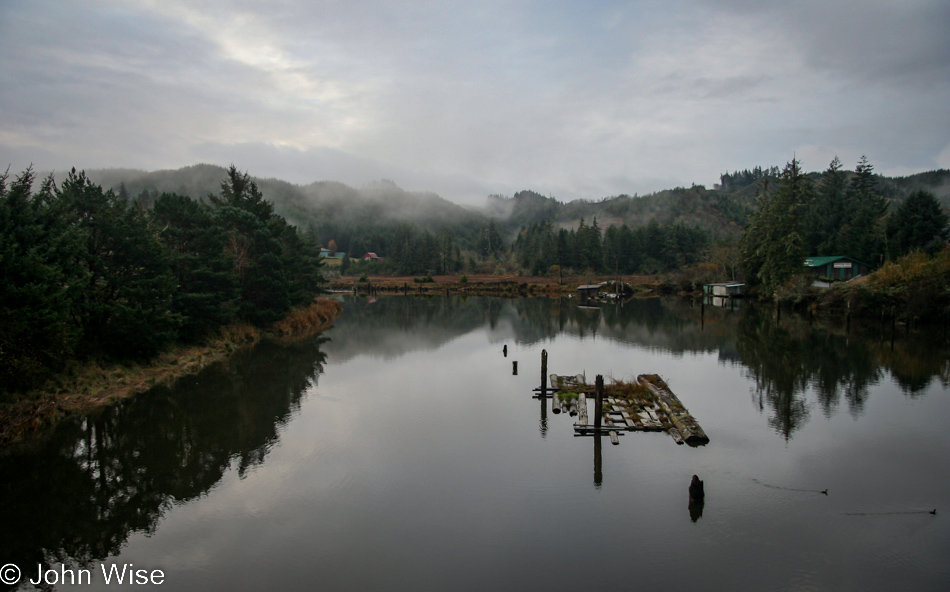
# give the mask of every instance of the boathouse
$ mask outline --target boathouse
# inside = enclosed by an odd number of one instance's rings
[[[728,282],[724,283],[712,283],[704,285],[704,292],[706,295],[727,297],[741,297],[744,293],[744,283]]]
[[[578,287],[578,297],[583,299],[596,298],[601,288],[604,284],[599,284],[582,285]]]
[[[810,257],[806,259],[804,264],[814,276],[838,280],[848,280],[865,275],[871,270],[869,265],[847,256],[827,256],[823,257]]]

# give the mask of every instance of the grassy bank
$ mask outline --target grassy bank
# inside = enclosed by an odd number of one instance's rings
[[[171,384],[180,377],[195,374],[207,366],[224,359],[239,349],[252,346],[263,339],[293,340],[300,339],[327,329],[342,312],[342,306],[337,300],[317,299],[312,305],[295,309],[285,318],[264,329],[247,324],[235,324],[227,327],[201,345],[179,347],[163,353],[145,364],[114,364],[91,361],[74,364],[63,373],[50,379],[42,389],[21,395],[0,405],[0,445],[10,443],[51,424],[63,415],[111,404],[123,398],[146,391],[159,384]]]

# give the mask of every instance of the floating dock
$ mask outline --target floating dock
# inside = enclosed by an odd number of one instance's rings
[[[550,387],[545,385],[535,391],[547,391],[552,400],[553,413],[567,413],[578,418],[574,425],[575,435],[609,434],[613,443],[617,443],[617,437],[628,431],[666,431],[677,444],[685,444],[696,447],[707,444],[709,439],[696,420],[658,375],[640,375],[634,383],[617,382],[607,385],[600,384],[602,401],[600,411],[599,424],[590,425],[587,402],[592,399],[596,418],[596,393],[598,386],[587,384],[584,374],[564,375],[550,374]]]
[[[640,374],[634,382],[615,382],[606,386],[602,376],[598,374],[594,385],[588,385],[585,374],[567,375],[547,374],[548,351],[541,350],[541,386],[533,389],[535,398],[551,398],[553,414],[565,413],[578,418],[574,426],[576,436],[609,434],[612,444],[619,444],[618,436],[628,431],[666,431],[678,445],[685,444],[695,447],[707,444],[709,439],[696,420],[658,374]],[[593,399],[594,417],[593,426],[589,422],[587,401]]]

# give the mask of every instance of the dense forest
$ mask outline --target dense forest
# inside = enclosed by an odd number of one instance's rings
[[[740,256],[749,284],[760,284],[768,295],[802,272],[802,263],[807,256],[847,255],[875,267],[918,250],[933,255],[944,248],[948,235],[948,216],[932,193],[918,188],[891,211],[886,197],[880,193],[872,165],[863,157],[852,175],[843,171],[839,160],[835,158],[817,180],[803,173],[797,160],[789,162],[773,182],[771,177],[763,177],[759,187],[757,206],[740,240]]]
[[[705,281],[743,279],[769,296],[795,282],[804,282],[802,263],[806,256],[847,255],[876,267],[918,251],[924,258],[945,249],[948,233],[947,201],[950,171],[938,171],[897,179],[882,178],[863,157],[852,173],[836,158],[823,173],[805,173],[796,159],[784,166],[724,173],[718,188],[679,188],[650,195],[564,203],[526,190],[512,197],[490,196],[483,212],[465,209],[433,194],[406,192],[387,180],[356,189],[327,181],[300,187],[276,180],[255,180],[232,165],[229,169],[205,165],[155,173],[114,170],[87,174],[72,170],[58,186],[52,173],[39,182],[32,168],[15,177],[0,174],[0,391],[27,390],[72,359],[147,359],[170,344],[196,342],[235,320],[263,326],[284,316],[292,307],[312,301],[327,273],[386,274],[520,273],[537,275],[679,273],[685,290]],[[338,254],[326,269],[320,247]],[[377,253],[379,260],[362,261],[365,252]]]
[[[147,359],[173,342],[196,342],[222,326],[238,320],[262,326],[283,317],[293,306],[311,302],[322,284],[320,249],[312,237],[297,230],[276,213],[251,177],[232,166],[225,174],[217,195],[209,194],[203,203],[173,192],[156,195],[147,208],[121,191],[106,190],[73,169],[58,186],[50,174],[34,189],[36,176],[30,168],[12,180],[8,174],[0,175],[0,392],[21,392],[37,386],[50,372],[58,372],[70,359]]]
[[[755,278],[759,270],[746,252],[746,266],[741,265],[738,239],[753,220],[753,215],[780,186],[783,170],[774,165],[724,173],[712,190],[700,185],[670,189],[643,196],[622,195],[596,200],[577,200],[565,203],[532,191],[521,191],[510,197],[490,195],[483,209],[467,209],[431,193],[405,191],[386,179],[356,189],[330,180],[299,186],[273,179],[256,179],[256,183],[277,212],[319,244],[341,254],[331,261],[326,273],[402,275],[477,273],[513,273],[550,275],[554,265],[563,273],[653,273],[675,271],[703,261],[714,265],[731,280],[746,271]],[[902,252],[883,227],[896,222],[899,206],[923,189],[944,206],[950,205],[950,171],[942,170],[893,179],[875,174],[868,163],[859,163],[855,171],[844,170],[838,161],[833,172],[797,173],[818,190],[821,203],[803,220],[803,251],[808,255],[847,254],[875,265]],[[164,191],[206,202],[226,170],[212,165],[198,165],[174,171],[143,172],[117,169],[89,172],[89,178],[149,208]],[[885,214],[863,211],[861,220],[851,220],[852,184],[860,182],[884,204]],[[380,259],[363,263],[365,253],[375,253]],[[858,229],[873,227],[870,236]]]

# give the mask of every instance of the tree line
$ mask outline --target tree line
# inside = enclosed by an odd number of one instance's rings
[[[576,229],[556,228],[551,221],[540,222],[522,229],[514,243],[513,250],[522,268],[533,275],[547,274],[552,266],[556,265],[563,269],[590,270],[596,273],[659,273],[687,266],[699,262],[704,248],[711,242],[708,234],[699,228],[676,224],[661,225],[654,219],[645,226],[632,229],[628,225],[611,226],[602,232],[595,217],[589,226],[582,217]]]
[[[740,254],[748,283],[760,285],[768,295],[803,271],[805,257],[846,255],[876,268],[886,260],[894,260],[913,251],[924,251],[932,255],[943,248],[948,236],[948,217],[933,194],[923,189],[910,194],[892,213],[886,198],[879,193],[872,165],[863,156],[850,177],[842,168],[840,160],[836,156],[817,182],[802,172],[799,161],[794,159],[786,165],[777,178],[763,177],[757,198],[757,206],[740,240]]]
[[[278,216],[251,179],[232,165],[218,195],[208,195],[208,204],[169,192],[158,196],[150,209],[91,182],[82,172],[70,171],[59,186],[50,174],[34,193],[35,174],[31,167],[12,180],[7,171],[0,179],[0,392],[20,392],[38,386],[49,373],[62,370],[70,359],[98,358],[120,360],[149,358],[173,342],[195,343],[225,325],[239,320],[260,326],[280,319],[294,306],[311,302],[323,283],[319,245]]]

